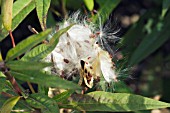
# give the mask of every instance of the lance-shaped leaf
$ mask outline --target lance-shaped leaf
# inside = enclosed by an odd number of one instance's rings
[[[167,14],[166,13],[168,10],[170,6],[170,0],[163,0],[162,3],[162,12],[161,16],[163,17]]]
[[[10,61],[6,63],[6,65],[9,69],[10,67],[10,70],[15,70],[13,71],[22,70],[35,70],[39,71],[46,67],[51,66],[53,65],[51,63],[39,62],[31,61],[27,62],[23,61],[18,60],[20,61]]]
[[[52,87],[56,87],[64,89],[80,89],[80,87],[76,84],[70,81],[63,80],[63,79],[58,76],[52,75],[38,71],[34,71],[32,70],[26,71],[26,70],[24,71],[11,71],[11,74],[15,77],[23,81],[26,81],[39,84],[43,86]]]
[[[0,62],[3,61],[2,55],[0,50]]]
[[[38,17],[42,30],[45,30],[46,28],[46,23],[48,8],[49,10],[51,0],[35,0],[36,9]]]
[[[169,20],[170,16],[170,13],[168,13],[168,14],[165,18],[163,22],[162,21],[158,22],[156,27],[154,27],[153,31],[152,29],[152,33],[148,34],[142,41],[136,49],[132,55],[130,61],[130,65],[133,65],[139,63],[141,61],[156,50],[157,49],[166,41],[169,39],[170,33],[166,31],[168,30],[166,29],[170,29],[170,24]],[[163,27],[160,27],[161,26]]]
[[[14,30],[25,18],[35,7],[34,0],[18,0],[14,2],[12,12],[13,16],[12,14],[12,30]],[[0,27],[0,41],[4,39],[8,34],[8,32],[5,28],[4,30],[4,27]],[[0,17],[0,21],[2,18],[3,17]]]
[[[22,41],[18,44],[17,44],[15,48],[10,49],[8,53],[7,54],[6,61],[8,60],[12,60],[18,56],[24,53],[33,47],[41,42],[45,39],[46,39],[49,34],[50,32],[51,34],[51,29],[49,29],[45,31],[38,34],[33,35]]]
[[[2,22],[4,26],[4,28],[8,31],[12,30],[11,29],[12,23],[12,14],[13,0],[2,0],[1,8],[2,18]]]
[[[38,46],[33,49],[22,58],[22,60],[27,61],[25,60],[29,61],[27,60],[34,61],[39,61],[39,60],[44,58],[45,57],[50,53],[53,51],[57,44],[59,40],[59,37],[69,30],[73,25],[71,25],[65,28],[60,30],[54,34],[49,43],[50,44],[42,44]]]
[[[94,0],[84,0],[84,2],[86,6],[89,11],[92,11],[94,7]]]
[[[93,21],[95,24],[98,20],[99,22],[99,18],[102,17],[101,24],[103,24],[108,18],[108,17],[113,10],[115,7],[116,9],[116,7],[120,2],[120,0],[105,0],[107,1],[102,0],[98,0],[95,2],[99,3],[100,7],[99,12],[98,10],[98,14],[93,17]]]
[[[31,106],[35,108],[41,109],[42,113],[59,113],[59,109],[57,104],[54,100],[43,94],[37,93],[35,94],[31,94],[26,100],[27,103]]]
[[[68,90],[63,92],[59,94],[57,94],[57,95],[53,97],[53,101],[54,100],[57,102],[62,102],[69,98],[74,91],[72,90]]]
[[[12,97],[6,101],[3,105],[1,109],[1,113],[10,113],[13,108],[20,98],[20,96],[16,96]]]
[[[89,93],[86,95],[73,95],[71,99],[70,98],[70,103],[66,103],[60,104],[60,107],[76,109],[80,110],[91,111],[101,111],[118,112],[132,111],[143,110],[154,109],[170,107],[170,104],[145,97],[137,95],[125,93],[112,93],[100,91],[96,91],[94,92]]]

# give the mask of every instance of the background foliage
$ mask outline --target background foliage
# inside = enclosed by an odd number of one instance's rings
[[[2,113],[17,112],[27,112],[58,113],[60,108],[70,108],[74,110],[71,112],[78,112],[83,110],[87,111],[120,112],[124,111],[143,112],[155,112],[154,110],[150,111],[137,111],[140,110],[145,110],[170,107],[170,93],[169,89],[170,85],[169,81],[170,79],[170,49],[169,42],[170,32],[168,31],[170,28],[170,13],[169,8],[170,4],[170,0],[86,0],[6,0],[0,0],[1,7],[0,24],[0,49],[1,53],[0,58],[0,93],[0,109]],[[55,76],[43,72],[42,69],[51,65],[50,63],[39,62],[43,58],[53,50],[58,42],[58,38],[72,26],[70,26],[57,32],[52,38],[48,44],[42,43],[52,31],[52,27],[66,18],[73,12],[77,11],[78,9],[85,15],[90,15],[94,23],[97,23],[99,14],[102,16],[102,24],[105,24],[108,18],[110,18],[110,24],[114,26],[112,30],[113,32],[118,29],[121,29],[116,35],[122,38],[117,45],[119,49],[117,56],[119,59],[117,62],[117,68],[123,78],[121,82],[110,84],[112,87],[107,87],[106,84],[100,83],[100,88],[105,91],[95,91],[96,89],[89,90],[83,94],[79,93],[82,91],[81,87],[71,81],[67,81]],[[50,98],[48,94],[49,87],[56,87],[57,91],[54,97]],[[30,25],[37,30],[40,34],[34,34],[28,29],[28,25]],[[11,34],[13,34],[16,46],[12,48]],[[161,109],[162,112],[170,112],[168,109]],[[165,102],[157,101],[149,98],[154,98]],[[96,10],[97,14],[92,11]]]

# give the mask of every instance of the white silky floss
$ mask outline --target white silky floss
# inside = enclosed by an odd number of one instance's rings
[[[117,81],[116,77],[115,68],[108,52],[102,49],[101,48],[98,43],[99,38],[102,39],[102,32],[100,35],[96,35],[95,34],[94,27],[92,27],[86,23],[80,24],[82,23],[77,23],[71,27],[68,31],[61,36],[58,43],[56,47],[45,59],[47,62],[51,62],[51,58],[52,59],[56,73],[62,76],[69,77],[75,72],[79,74],[83,77],[86,85],[90,88],[93,86],[93,80],[96,79],[102,75],[103,75],[106,81],[109,82],[113,81]],[[60,29],[64,28],[72,24],[66,21],[63,26],[60,26]],[[95,35],[96,36],[94,37],[91,35]],[[83,64],[80,63],[82,62]]]

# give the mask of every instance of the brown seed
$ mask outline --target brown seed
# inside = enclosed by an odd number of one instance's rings
[[[64,59],[62,60],[66,63],[69,63],[69,60],[68,59]]]
[[[89,43],[91,43],[87,40],[84,40],[84,42]]]
[[[88,61],[90,58],[92,57],[88,57]]]
[[[67,45],[70,45],[70,42],[67,42]]]

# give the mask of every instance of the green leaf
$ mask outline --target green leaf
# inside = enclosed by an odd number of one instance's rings
[[[35,0],[36,9],[38,17],[42,30],[45,30],[46,29],[46,25],[47,13],[50,6],[51,0]]]
[[[26,61],[30,60],[28,61],[38,61],[42,59],[47,56],[47,55],[53,51],[57,44],[61,35],[62,35],[70,29],[73,25],[71,25],[65,28],[60,30],[54,34],[49,43],[50,44],[42,44],[38,46],[33,49],[22,58],[22,60]]]
[[[100,91],[96,91],[94,92],[89,93],[86,95],[73,95],[70,103],[64,103],[59,107],[78,109],[78,110],[93,111],[100,111],[117,112],[125,112],[130,111],[145,110],[163,108],[170,107],[170,104],[145,97],[137,95],[125,93],[111,93]]]
[[[41,109],[42,113],[59,113],[59,109],[57,104],[54,100],[43,94],[37,93],[33,94],[31,94],[26,100],[27,103],[31,106],[35,108]]]
[[[59,40],[60,36],[67,32],[74,24],[71,25],[56,32],[50,40],[49,44],[54,48],[55,48]]]
[[[14,1],[13,8],[12,14],[13,12],[12,21],[12,32],[25,18],[35,7],[34,0],[23,0],[25,1],[21,0],[17,0],[15,3]],[[0,41],[4,39],[8,34],[8,31],[2,27],[0,27]],[[0,20],[2,19],[0,16]]]
[[[94,7],[94,0],[84,0],[84,2],[86,6],[89,11],[92,11]]]
[[[43,94],[48,95],[49,88],[45,86],[39,84],[38,87],[38,93],[42,93]]]
[[[32,71],[11,71],[11,73],[12,75],[20,80],[24,81],[28,81],[30,82],[39,84],[43,86],[52,87],[56,87],[64,89],[80,89],[80,87],[76,84],[75,84],[72,82],[64,80],[58,76],[52,75],[47,74],[42,72],[36,71],[30,70]]]
[[[6,78],[4,77],[0,77],[0,92],[2,92],[5,86],[6,82]],[[0,73],[1,73],[1,72],[0,71]]]
[[[68,90],[66,91],[65,91],[53,97],[53,101],[54,100],[57,102],[62,102],[70,97],[71,95],[74,91],[72,90]]]
[[[5,102],[8,98],[4,96],[1,94],[0,95],[0,111],[1,109],[2,107]],[[1,113],[2,112],[0,112],[0,113]]]
[[[12,60],[18,56],[24,53],[33,47],[41,42],[45,39],[46,39],[49,34],[51,33],[51,29],[49,29],[45,31],[38,34],[33,35],[22,41],[18,44],[17,44],[15,48],[10,49],[8,53],[7,54],[6,61],[11,60]]]
[[[170,6],[170,0],[163,0],[162,3],[162,12],[161,16],[164,17]]]
[[[168,30],[166,29],[170,29],[170,24],[169,20],[170,16],[170,14],[169,12],[167,16],[166,16],[164,21],[162,23],[161,21],[157,23],[157,26],[153,28],[152,33],[148,34],[142,41],[136,49],[132,55],[130,61],[130,65],[133,65],[139,63],[141,61],[156,50],[157,49],[166,41],[169,39],[170,33],[166,31]],[[162,26],[164,27],[159,27]]]
[[[13,108],[20,98],[20,96],[16,96],[12,97],[6,101],[3,105],[1,109],[1,113],[10,113]]]
[[[131,57],[133,53],[137,47],[138,46],[139,46],[140,41],[147,35],[149,34],[146,34],[146,28],[145,30],[146,26],[145,27],[146,23],[146,20],[150,21],[148,20],[151,20],[149,19],[154,20],[152,27],[152,28],[156,27],[156,25],[159,20],[159,15],[156,14],[159,14],[160,13],[160,9],[158,8],[153,8],[155,9],[151,9],[144,13],[140,18],[128,31],[122,38],[122,40],[120,40],[120,42],[118,46],[118,48],[125,48],[123,49],[122,49],[122,53],[123,53],[125,57],[124,57],[123,66],[128,65],[129,65],[129,62]],[[156,15],[156,16],[152,16],[152,15]]]
[[[21,110],[26,111],[23,113],[33,113],[31,112],[35,109],[33,108],[27,104],[27,103],[24,98],[23,100],[20,99],[17,103],[13,109],[13,111],[15,110],[16,112],[18,109],[18,112],[16,113],[22,113],[24,112],[19,112],[20,109]],[[15,112],[13,112],[11,112],[13,113]]]
[[[35,70],[39,71],[46,67],[51,66],[52,66],[52,63],[38,62],[31,61],[27,62],[23,61],[10,61],[6,63],[6,65],[9,69],[10,67],[10,70],[15,70],[13,71],[22,70]]]
[[[0,50],[0,62],[3,61],[2,55]]]
[[[93,21],[95,24],[98,20],[100,23],[99,18],[102,17],[101,24],[105,24],[104,23],[108,18],[108,17],[110,14],[114,9],[115,7],[116,9],[116,7],[120,2],[122,0],[105,0],[107,1],[101,0],[96,0],[97,4],[98,2],[100,6],[99,12],[98,10],[98,14],[93,17]]]
[[[4,26],[7,31],[10,31],[11,30],[12,22],[12,14],[13,0],[2,0],[1,8],[2,20]]]
[[[23,61],[38,61],[42,59],[48,55],[53,49],[52,48],[51,49],[49,45],[45,44],[40,44],[42,45],[39,45],[31,50],[31,51],[25,54],[21,59]]]

